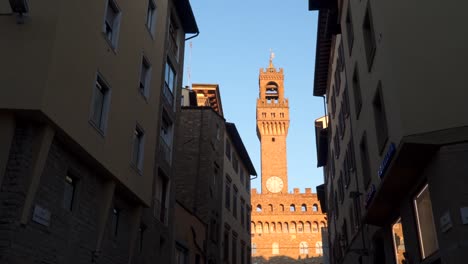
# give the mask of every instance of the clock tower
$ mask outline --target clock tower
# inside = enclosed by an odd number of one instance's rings
[[[278,71],[273,65],[273,61],[274,54],[271,52],[269,66],[266,70],[261,67],[259,77],[259,97],[257,100],[257,111],[256,115],[257,123],[257,135],[261,144],[261,179],[262,183],[261,190],[262,193],[288,193],[287,172],[286,139],[289,126],[289,110],[288,101],[284,96],[284,75],[282,67]]]

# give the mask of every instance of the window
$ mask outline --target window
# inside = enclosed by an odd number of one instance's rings
[[[112,232],[115,237],[118,235],[119,226],[120,214],[120,210],[118,208],[114,207],[112,210]]]
[[[238,194],[238,190],[236,186],[234,184],[233,199],[233,211],[232,211],[234,218],[237,218],[237,206]]]
[[[377,137],[377,141],[379,152],[382,153],[386,142],[388,138],[388,130],[384,104],[383,102],[382,87],[381,83],[379,80],[376,93],[373,100],[374,116],[376,133]]]
[[[164,161],[168,163],[170,165],[172,161],[172,150],[173,136],[173,132],[174,128],[173,123],[165,109],[163,109],[162,115],[161,119],[162,119],[161,125],[160,140],[160,155]]]
[[[118,7],[114,0],[109,0],[107,3],[105,20],[104,27],[104,33],[107,39],[113,48],[116,48],[117,44],[118,37],[120,24],[121,14],[121,12]]]
[[[241,203],[240,214],[241,222],[241,226],[244,226],[245,220],[244,218],[245,214],[245,203],[244,199],[241,198]]]
[[[147,228],[146,225],[142,224],[140,224],[140,226],[138,230],[138,234],[139,238],[138,237],[139,247],[139,252],[141,253],[143,251],[144,235],[146,228]]]
[[[146,21],[146,25],[150,33],[154,36],[155,32],[155,28],[156,12],[156,6],[154,2],[154,0],[150,0],[148,1],[147,16]]]
[[[288,233],[289,231],[289,225],[286,221],[283,226],[283,233]]]
[[[323,255],[323,248],[322,243],[323,242],[319,241],[317,243],[316,241],[315,248],[316,254],[321,255]]]
[[[256,231],[256,227],[254,222],[251,222],[251,227],[252,233],[255,233]]]
[[[171,17],[169,25],[169,48],[176,58],[178,58],[178,28],[174,21],[172,17]]]
[[[301,221],[299,221],[297,228],[297,232],[299,233],[303,233],[304,231],[304,223]]]
[[[250,192],[250,176],[247,172],[246,177],[246,185],[245,185],[247,193],[248,192]]]
[[[358,68],[357,64],[356,64],[353,75],[352,84],[353,82],[353,87],[354,99],[356,115],[356,119],[359,119],[359,117],[362,107],[362,101],[360,84]]]
[[[270,233],[272,233],[276,232],[276,225],[273,221],[270,226]]]
[[[258,212],[262,212],[262,207],[259,203],[256,208],[257,213]]]
[[[427,183],[416,196],[414,199],[414,205],[419,242],[420,246],[420,250],[422,259],[424,259],[431,255],[438,250],[439,247],[437,237],[434,221],[432,207],[429,190]]]
[[[336,100],[334,92],[331,98],[331,116],[333,117],[335,116],[336,106]]]
[[[363,23],[363,27],[364,45],[366,53],[367,62],[369,72],[371,69],[376,50],[376,43],[375,36],[374,27],[372,19],[372,15],[371,11],[370,2],[368,2],[367,5],[366,12]]]
[[[249,206],[248,205],[246,209],[247,213],[246,211],[246,228],[248,232],[252,231],[248,228],[250,228],[250,225],[247,224],[248,223],[250,222],[250,210],[251,210]],[[253,232],[256,230],[252,230]]]
[[[256,226],[256,233],[261,234],[263,233],[263,224],[260,222],[258,222]]]
[[[244,184],[244,177],[245,179],[244,174],[244,170],[241,166],[240,169],[240,178],[241,184]]]
[[[216,243],[218,240],[219,227],[217,223],[217,220],[213,217],[211,218],[210,229],[210,239],[214,242]]]
[[[301,242],[299,246],[300,248],[300,254],[303,255],[310,253],[308,251],[308,243],[306,242]]]
[[[139,91],[144,97],[148,97],[149,95],[150,84],[151,70],[151,66],[148,60],[143,56],[142,58],[142,62],[140,72]]]
[[[401,218],[398,218],[392,225],[392,232],[394,249],[396,262],[398,264],[402,264],[404,259],[405,259],[404,255],[405,251],[405,247],[403,231],[401,222]]]
[[[344,99],[341,104],[341,107],[340,112],[338,118],[339,118],[338,122],[339,120],[340,133],[340,137],[343,138],[345,134],[346,129],[345,114],[345,106]]]
[[[232,263],[237,263],[237,235],[235,234],[233,234],[232,239]]]
[[[232,158],[232,166],[235,172],[238,173],[239,167],[238,159],[236,154],[233,153]]]
[[[263,233],[264,232],[265,233],[269,233],[270,231],[270,227],[268,222],[265,222],[264,227]]]
[[[310,233],[311,231],[311,224],[308,220],[305,224],[305,231],[304,229],[305,233]]]
[[[334,138],[334,142],[335,158],[337,158],[338,159],[340,155],[340,141],[338,133],[336,133],[335,132]],[[336,129],[337,132],[339,131],[338,126]]]
[[[246,246],[244,241],[241,241],[241,254],[240,256],[241,260],[241,264],[245,264],[245,248]]]
[[[342,108],[344,113],[344,117],[347,118],[348,118],[350,113],[349,106],[348,86],[346,82],[345,81],[345,86],[343,95]]]
[[[338,180],[338,187],[339,201],[342,203],[344,200],[344,187],[343,178],[342,174],[343,174],[341,170],[340,172],[340,176]]]
[[[274,255],[278,255],[279,253],[279,244],[276,242],[272,244],[272,254]]]
[[[228,260],[229,254],[229,231],[227,230],[224,231],[223,246],[223,258],[224,260]]]
[[[177,243],[176,242],[175,259],[175,263],[178,264],[186,264],[188,259],[188,250],[184,247]]]
[[[229,210],[230,210],[230,206],[231,202],[230,203],[231,189],[231,182],[229,178],[227,177],[226,176],[225,193],[225,208]]]
[[[290,233],[296,233],[296,223],[295,222],[291,222],[290,229]]]
[[[366,189],[371,180],[369,159],[368,152],[367,142],[366,133],[364,133],[361,140],[359,148],[360,149],[361,161],[362,168],[363,172],[363,182]]]
[[[313,212],[318,212],[318,205],[317,204],[313,204],[313,205],[312,209],[313,207]]]
[[[268,206],[270,212],[274,211],[273,210],[273,206],[274,205],[270,204]]]
[[[63,204],[62,202],[63,208],[64,208],[70,211],[72,211],[75,197],[75,194],[77,181],[76,179],[72,177],[67,175],[65,178],[65,185],[64,189]]]
[[[351,9],[351,5],[348,4],[348,10],[346,20],[346,28],[348,44],[349,53],[351,56],[354,40],[354,33],[352,20]]]
[[[251,247],[252,254],[256,254],[257,252],[257,245],[254,243],[252,243],[252,249]]]
[[[319,228],[318,222],[314,221],[312,225],[312,232],[316,233],[317,231],[318,233],[318,226]]]
[[[230,161],[231,159],[231,145],[228,139],[226,139],[225,146],[225,152],[226,156]]]
[[[336,95],[338,96],[341,89],[341,72],[340,70],[341,66],[340,64],[342,63],[338,62],[340,63],[336,66],[334,74],[335,86]]]
[[[295,205],[293,204],[290,205],[290,210],[291,212],[295,212],[296,210]]]
[[[106,84],[102,78],[98,74],[95,86],[93,97],[93,101],[91,117],[90,121],[100,132],[104,132],[106,127],[108,112],[110,97],[110,88]]]
[[[134,129],[133,138],[133,142],[132,161],[132,165],[134,166],[141,172],[143,168],[144,145],[144,133],[142,129],[138,126]]]
[[[154,207],[154,217],[160,221],[162,223],[168,224],[167,223],[167,210],[168,204],[167,206],[168,186],[168,179],[163,175],[161,171],[159,171],[159,175],[156,179]]]
[[[302,204],[301,209],[302,212],[306,212],[307,211],[307,207],[306,204]]]
[[[168,59],[166,63],[165,70],[165,83],[163,92],[164,96],[171,107],[174,101],[174,91],[176,79],[176,74],[174,68]]]

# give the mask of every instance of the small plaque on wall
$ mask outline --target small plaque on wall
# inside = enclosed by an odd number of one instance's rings
[[[445,233],[446,232],[452,228],[452,223],[449,211],[446,211],[440,218],[440,225],[441,231]]]
[[[38,205],[35,205],[33,213],[32,220],[37,223],[48,227],[49,225],[50,227],[50,221],[51,215],[50,211]]]

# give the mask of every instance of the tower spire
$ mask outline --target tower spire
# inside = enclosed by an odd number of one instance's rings
[[[270,53],[269,64],[269,68],[274,68],[273,64],[273,60],[275,56],[275,54],[273,52],[271,48],[270,49]]]

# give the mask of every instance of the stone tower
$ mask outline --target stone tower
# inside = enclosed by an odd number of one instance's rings
[[[289,110],[288,101],[284,96],[284,75],[282,67],[277,71],[272,62],[273,54],[270,57],[269,67],[266,69],[261,68],[259,75],[259,97],[257,101],[257,134],[261,144],[261,178],[262,182],[261,193],[288,193],[287,170],[286,140],[289,124]]]

